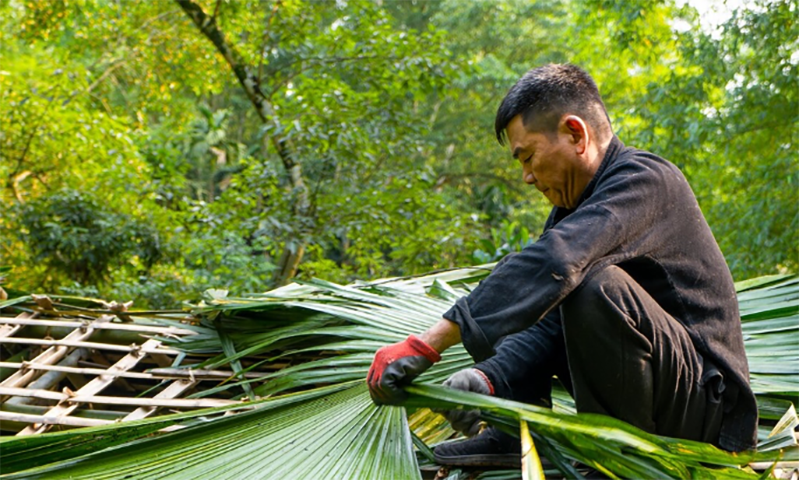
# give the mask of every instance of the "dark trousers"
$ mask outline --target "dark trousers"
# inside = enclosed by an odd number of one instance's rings
[[[622,269],[612,266],[601,271],[571,294],[560,306],[565,344],[543,365],[535,369],[537,379],[530,379],[523,388],[515,387],[514,392],[518,400],[544,405],[549,404],[550,380],[555,374],[573,394],[579,412],[605,414],[625,421],[648,432],[667,436],[717,443],[723,411],[721,395],[724,388],[722,374],[696,351],[686,331],[681,324],[668,314]]]

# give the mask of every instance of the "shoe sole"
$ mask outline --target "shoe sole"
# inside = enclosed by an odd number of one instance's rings
[[[441,465],[448,466],[487,467],[512,468],[521,468],[521,457],[517,455],[482,455],[448,456],[442,456],[434,454],[435,461]]]

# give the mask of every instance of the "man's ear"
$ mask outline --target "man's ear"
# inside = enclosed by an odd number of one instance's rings
[[[588,146],[589,136],[589,131],[587,126],[583,120],[579,117],[574,115],[568,115],[563,119],[562,124],[566,132],[571,136],[571,140],[576,148],[576,153],[583,154]]]

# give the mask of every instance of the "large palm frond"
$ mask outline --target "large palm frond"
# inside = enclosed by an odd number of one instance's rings
[[[69,461],[17,473],[9,478],[86,479],[321,479],[417,479],[419,475],[408,426],[402,407],[380,408],[373,405],[363,383],[351,387],[341,384],[314,392],[291,395],[278,400],[264,403],[252,410],[233,416],[223,416],[154,438],[147,438],[104,451],[97,452]]]

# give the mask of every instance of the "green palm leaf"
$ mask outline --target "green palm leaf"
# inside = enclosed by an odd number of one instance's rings
[[[397,407],[379,408],[372,403],[363,382],[354,387],[324,396],[317,394],[314,398],[291,396],[279,402],[266,403],[257,409],[234,416],[226,416],[153,438],[147,438],[68,461],[20,472],[8,478],[85,479],[164,478],[205,479],[419,479],[419,474],[404,410]]]
[[[343,390],[349,386],[345,383],[275,398],[230,406],[217,407],[129,422],[28,436],[5,436],[0,439],[0,452],[2,456],[0,467],[4,475],[33,468],[39,468],[57,464],[61,461],[72,460],[79,462],[82,456],[117,446],[146,436],[153,435],[163,428],[192,423],[202,423],[221,415],[254,408],[275,409],[291,404],[300,403]]]

